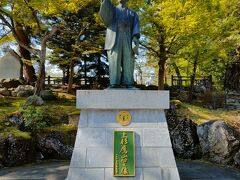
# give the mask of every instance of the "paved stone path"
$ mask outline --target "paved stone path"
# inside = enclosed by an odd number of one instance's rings
[[[50,161],[48,162],[43,162],[35,164],[31,164],[19,167],[7,168],[0,170],[0,180],[39,180],[64,180],[67,174],[70,161]],[[222,167],[217,166],[212,164],[198,161],[186,161],[178,160],[177,163],[181,179],[182,180],[236,180],[240,180],[240,170],[230,168]]]

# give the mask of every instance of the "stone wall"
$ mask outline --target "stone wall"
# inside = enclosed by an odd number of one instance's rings
[[[240,109],[240,92],[231,90],[226,90],[226,108],[232,110],[236,109]]]

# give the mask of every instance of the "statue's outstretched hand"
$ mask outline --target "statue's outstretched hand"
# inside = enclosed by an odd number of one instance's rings
[[[133,52],[137,55],[139,54],[138,50],[139,46],[139,39],[137,37],[133,37],[132,42],[132,48]]]

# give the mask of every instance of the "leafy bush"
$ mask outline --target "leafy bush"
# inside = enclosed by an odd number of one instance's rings
[[[28,131],[33,132],[38,131],[42,129],[47,126],[48,122],[48,120],[49,116],[47,108],[42,107],[38,107],[31,105],[27,105],[23,106],[23,108],[19,109],[23,117],[24,121],[25,129]]]

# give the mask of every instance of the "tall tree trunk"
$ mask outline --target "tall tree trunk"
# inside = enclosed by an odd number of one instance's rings
[[[66,70],[63,66],[62,70],[63,72],[62,85],[65,85],[66,74]]]
[[[175,62],[171,65],[173,65],[175,71],[178,78],[177,86],[180,87],[182,86],[182,77],[179,69],[176,63]]]
[[[26,81],[30,83],[35,82],[37,78],[36,77],[35,71],[31,63],[31,56],[29,51],[24,48],[20,46],[19,47],[19,51],[23,59],[28,60],[28,62],[23,64],[23,74],[25,78]],[[30,41],[28,36],[27,35],[26,31],[24,29],[21,24],[17,23],[15,23],[15,28],[16,34],[21,41],[25,44],[29,46],[30,45]]]
[[[164,88],[164,81],[165,67],[165,61],[159,61],[158,66],[159,67],[158,74],[158,90],[163,90]]]
[[[72,92],[73,81],[74,71],[74,62],[75,61],[71,60],[70,67],[70,74],[68,82],[68,85],[67,92],[70,93]]]
[[[35,91],[34,95],[35,95],[39,96],[41,91],[44,89],[45,83],[45,59],[44,61],[42,60],[41,59],[39,66],[39,76],[36,83],[35,87]]]
[[[35,95],[39,96],[41,91],[44,90],[45,86],[45,64],[46,54],[47,40],[51,37],[57,32],[57,28],[53,28],[51,32],[50,33],[45,35],[41,41],[41,50],[39,54],[40,59],[39,66],[39,74],[35,87],[35,91],[34,95]]]
[[[164,88],[164,81],[165,69],[165,65],[167,58],[166,53],[167,55],[165,45],[165,37],[163,33],[162,34],[159,38],[158,42],[159,46],[159,60],[158,64],[159,68],[158,75],[158,90],[163,90]],[[161,29],[162,32],[165,30]]]
[[[197,66],[198,64],[199,52],[198,50],[194,59],[193,66],[193,70],[191,78],[190,86],[189,93],[189,101],[192,101],[193,97],[194,84],[196,75]]]

